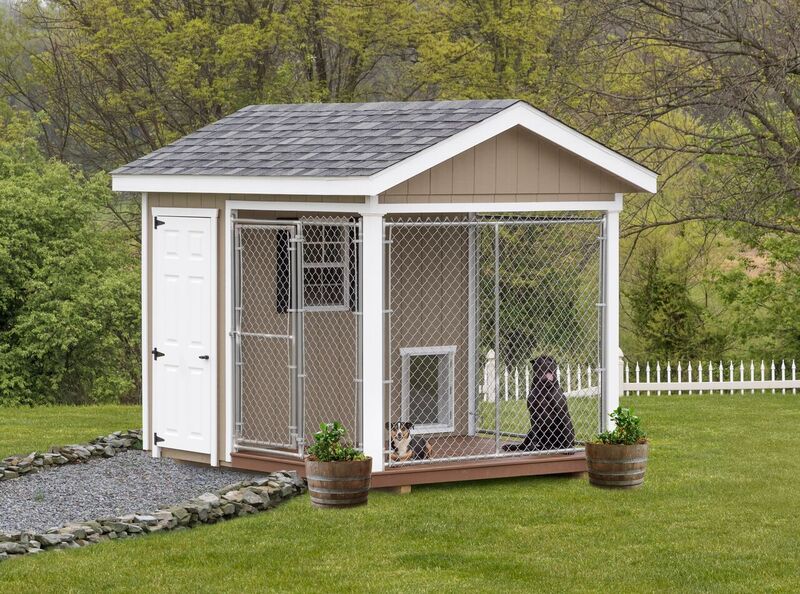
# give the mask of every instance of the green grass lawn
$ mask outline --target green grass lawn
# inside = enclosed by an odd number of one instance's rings
[[[103,434],[122,429],[141,428],[141,408],[137,406],[107,405],[83,406],[0,407],[0,458],[15,454],[26,454],[34,450],[45,451],[52,445],[62,445],[87,441]]]
[[[652,459],[643,489],[617,492],[591,488],[584,479],[548,477],[420,487],[408,496],[374,493],[367,508],[331,511],[311,509],[306,496],[268,513],[213,526],[19,559],[0,563],[0,590],[11,592],[295,592],[596,592],[795,592],[800,590],[800,396],[645,396],[624,399],[643,417],[652,438]],[[117,427],[131,424],[123,408]],[[69,424],[65,416],[49,421]]]

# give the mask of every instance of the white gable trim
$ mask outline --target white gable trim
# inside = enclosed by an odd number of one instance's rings
[[[147,192],[299,195],[377,195],[515,126],[521,126],[646,192],[654,193],[657,189],[657,174],[600,144],[542,112],[523,102],[518,102],[496,114],[372,176],[340,177],[263,177],[241,176],[167,175],[112,175],[112,188],[116,191]]]
[[[372,176],[371,180],[376,184],[370,193],[379,194],[398,184],[514,127],[519,125],[634,185],[643,191],[653,193],[657,191],[657,174],[606,147],[542,112],[523,102],[519,102],[502,111]]]

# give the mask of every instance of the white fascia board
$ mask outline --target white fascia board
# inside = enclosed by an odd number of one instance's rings
[[[370,177],[269,177],[212,175],[112,175],[112,190],[123,192],[145,192],[223,194],[303,195],[342,196],[370,194]]]
[[[657,189],[657,174],[606,147],[542,112],[523,102],[519,102],[500,112],[372,176],[369,180],[376,184],[372,189],[372,193],[379,194],[507,130],[519,125],[632,184],[646,192],[654,193]]]

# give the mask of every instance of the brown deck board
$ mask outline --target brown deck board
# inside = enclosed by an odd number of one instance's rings
[[[584,452],[578,451],[572,454],[533,454],[513,455],[487,458],[398,465],[372,475],[372,488],[379,488],[448,482],[556,474],[568,474],[586,472],[586,462]],[[429,438],[436,458],[458,455],[488,455],[495,453],[495,442],[493,438],[462,436],[438,436]],[[281,470],[297,470],[303,477],[306,473],[303,461],[297,458],[246,452],[232,453],[232,468],[262,472]],[[500,443],[513,443],[513,439]]]

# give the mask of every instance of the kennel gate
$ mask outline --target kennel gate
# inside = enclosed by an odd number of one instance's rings
[[[349,439],[360,446],[362,431],[360,351],[361,322],[359,298],[361,249],[359,219],[303,217],[297,220],[270,220],[237,218],[234,214],[232,229],[233,328],[232,333],[235,414],[234,443],[236,450],[302,456],[307,442],[323,421],[340,420],[349,431]]]
[[[394,219],[386,222],[387,266],[388,399],[386,421],[411,421],[432,447],[433,455],[427,460],[400,462],[391,460],[390,445],[387,441],[387,466],[443,461],[576,451],[601,428],[603,405],[603,249],[605,217],[601,215],[562,216],[466,216],[432,219]],[[558,362],[557,377],[566,397],[576,436],[573,448],[517,452],[503,452],[502,445],[520,442],[531,426],[525,400],[532,381],[530,358],[548,354]]]

